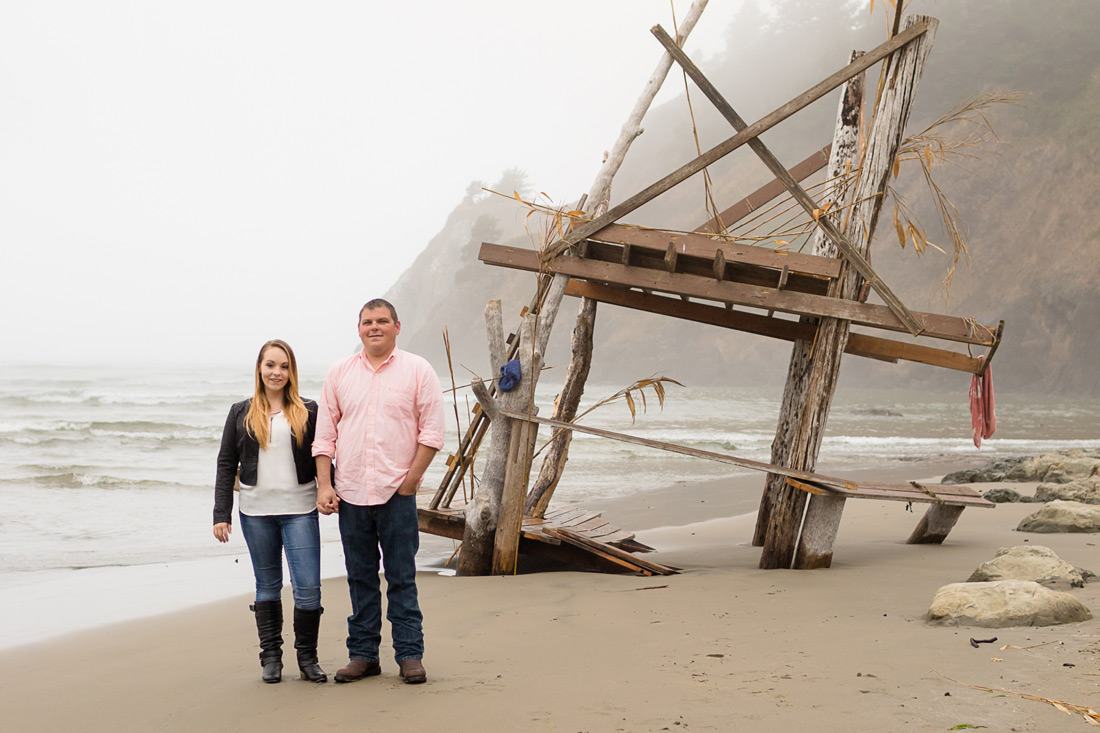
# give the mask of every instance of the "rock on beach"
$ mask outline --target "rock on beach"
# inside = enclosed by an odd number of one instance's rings
[[[1100,532],[1100,507],[1075,501],[1054,500],[1046,504],[1036,512],[1024,518],[1017,527],[1017,531],[1039,533],[1093,533]]]
[[[1023,580],[1032,581],[1048,587],[1083,587],[1086,580],[1096,577],[1089,571],[1078,568],[1064,561],[1052,549],[1039,545],[1022,545],[1009,548],[999,548],[994,559],[981,564],[968,579],[969,583],[1008,580]]]
[[[1035,500],[1045,502],[1057,500],[1066,500],[1095,505],[1100,505],[1100,476],[1092,475],[1086,478],[1074,480],[1068,483],[1042,483],[1035,490]]]
[[[1033,581],[1015,580],[1002,580],[990,582],[955,583],[944,586],[937,591],[927,614],[928,623],[933,625],[999,628],[1022,626],[1047,626],[1085,621],[1092,618],[1091,612],[1077,599],[1069,593],[1051,590]]]

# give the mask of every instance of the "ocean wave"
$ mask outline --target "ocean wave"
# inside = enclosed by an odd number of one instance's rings
[[[203,443],[220,440],[221,426],[203,426],[180,423],[135,420],[131,421],[92,421],[88,422],[66,421],[22,421],[0,422],[0,443],[4,442],[23,445],[36,445],[56,442],[60,440],[91,440],[103,438],[157,442]]]
[[[102,474],[82,472],[78,470],[63,470],[55,473],[47,472],[24,477],[9,477],[0,479],[0,486],[23,486],[46,489],[79,489],[86,488],[106,490],[117,489],[161,490],[168,488],[191,488],[185,484],[144,479],[132,479]]]

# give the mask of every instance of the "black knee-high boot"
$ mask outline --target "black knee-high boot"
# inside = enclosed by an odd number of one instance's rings
[[[281,681],[282,667],[282,649],[283,641],[282,632],[283,622],[282,605],[281,601],[260,601],[250,606],[255,615],[261,650],[259,657],[262,668],[262,678],[265,683],[277,683]]]
[[[316,683],[325,683],[328,679],[327,675],[319,665],[317,654],[319,627],[320,618],[323,612],[323,608],[306,610],[295,607],[293,624],[295,636],[295,646],[301,678]]]

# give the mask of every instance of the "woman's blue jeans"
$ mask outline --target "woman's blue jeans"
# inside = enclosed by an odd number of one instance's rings
[[[415,496],[394,495],[385,505],[360,506],[341,501],[339,508],[339,525],[344,551],[353,614],[347,618],[349,632],[347,643],[350,658],[378,662],[381,637],[381,602],[379,563],[381,558],[387,585],[387,618],[390,622],[395,659],[399,663],[407,659],[422,659],[424,650],[421,612],[418,605],[415,558],[420,543]]]
[[[256,516],[240,514],[240,523],[252,561],[256,582],[256,602],[280,600],[283,583],[283,569],[282,556],[285,550],[296,608],[314,610],[320,607],[321,592],[320,571],[320,543],[318,513],[315,509],[309,514]]]

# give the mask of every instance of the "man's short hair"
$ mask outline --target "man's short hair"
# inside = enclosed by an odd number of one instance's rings
[[[392,319],[395,323],[399,321],[397,316],[395,307],[387,300],[380,298],[375,298],[364,304],[359,313],[359,318],[361,321],[363,312],[367,310],[373,310],[385,307],[389,312]]]

